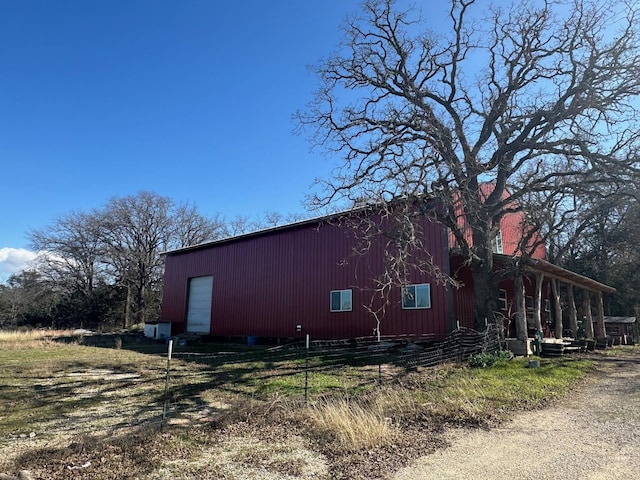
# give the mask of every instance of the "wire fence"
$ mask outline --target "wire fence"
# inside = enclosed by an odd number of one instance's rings
[[[171,363],[171,354],[167,363],[163,417],[183,408],[206,405],[211,391],[247,394],[255,398],[275,394],[303,397],[335,391],[359,392],[364,388],[397,381],[410,372],[422,367],[431,367],[446,363],[467,361],[473,354],[492,353],[502,350],[498,326],[489,325],[483,333],[463,327],[455,330],[443,340],[437,341],[432,337],[384,337],[380,339],[369,337],[345,340],[308,340],[274,347],[255,347],[244,350],[212,353],[193,351],[172,352],[173,359],[182,361]]]

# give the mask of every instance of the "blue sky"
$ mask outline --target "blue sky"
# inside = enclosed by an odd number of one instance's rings
[[[149,190],[181,202],[193,202],[204,215],[260,215],[269,210],[285,214],[304,212],[302,201],[314,178],[327,175],[333,163],[309,151],[307,138],[293,135],[292,114],[308,102],[318,82],[307,67],[333,52],[340,38],[339,26],[346,15],[357,11],[358,1],[326,0],[165,1],[161,0],[58,1],[4,0],[0,4],[0,154],[2,200],[0,204],[0,249],[28,249],[27,230],[46,226],[62,214],[103,206],[109,198]]]

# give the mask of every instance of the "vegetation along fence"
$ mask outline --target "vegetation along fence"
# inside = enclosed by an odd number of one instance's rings
[[[499,330],[490,324],[484,333],[460,327],[441,342],[428,337],[416,338],[384,337],[379,341],[371,337],[347,340],[301,342],[273,347],[257,346],[249,349],[245,348],[213,353],[200,349],[196,345],[187,347],[187,351],[173,351],[167,364],[164,416],[182,410],[211,404],[212,392],[240,393],[258,397],[274,394],[307,396],[337,391],[355,393],[373,385],[398,381],[408,372],[421,367],[430,367],[445,363],[467,361],[473,354],[498,352],[501,348]]]

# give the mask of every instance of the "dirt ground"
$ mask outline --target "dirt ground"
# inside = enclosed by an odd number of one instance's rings
[[[447,432],[450,447],[425,456],[392,476],[394,480],[458,479],[491,480],[537,479],[623,479],[640,478],[640,357],[597,357],[597,373],[581,388],[551,408],[516,415],[512,421],[490,430],[458,429]]]

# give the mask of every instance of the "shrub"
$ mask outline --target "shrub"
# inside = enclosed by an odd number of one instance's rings
[[[491,366],[498,362],[503,361],[507,361],[513,358],[513,352],[506,350],[493,353],[483,353],[472,355],[469,359],[469,366],[476,368],[483,368]]]

